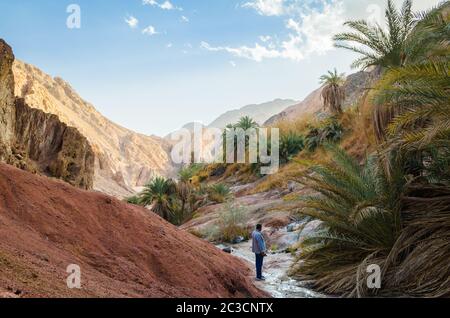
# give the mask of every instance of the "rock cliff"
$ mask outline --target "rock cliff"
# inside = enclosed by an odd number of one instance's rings
[[[0,160],[27,171],[38,173],[63,180],[75,186],[85,189],[92,189],[94,172],[94,153],[87,139],[76,129],[68,126],[60,121],[57,116],[29,107],[23,99],[15,97],[14,88],[14,76],[12,70],[14,56],[11,49],[4,41],[0,39]]]
[[[90,145],[85,137],[81,135],[76,128],[70,127],[60,121],[57,116],[45,113],[40,110],[32,108],[25,104],[24,99],[17,99],[15,105],[15,115],[16,119],[15,126],[15,151],[20,150],[24,151],[28,159],[35,163],[37,169],[44,174],[61,179],[75,186],[85,189],[93,189],[94,162],[94,154]]]
[[[11,147],[13,142],[14,132],[14,113],[15,115],[14,106],[15,101],[14,92],[14,79],[11,67],[14,60],[14,56],[10,47],[0,38],[0,160],[9,160],[11,155]]]

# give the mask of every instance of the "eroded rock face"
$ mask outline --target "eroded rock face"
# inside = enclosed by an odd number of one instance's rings
[[[2,40],[0,40],[0,160],[24,170],[45,175],[63,180],[75,186],[85,189],[93,189],[94,165],[94,153],[88,141],[76,128],[70,127],[60,121],[58,117],[30,107],[25,103],[24,99],[16,98],[14,92],[14,77],[12,69],[14,60],[12,49]],[[24,92],[29,92],[31,85],[24,87]]]
[[[14,99],[15,101],[14,92],[14,78],[11,66],[14,60],[14,56],[11,47],[0,38],[0,160],[5,161],[9,160],[11,155],[11,147],[13,142],[14,130]]]
[[[48,114],[40,110],[31,108],[25,104],[24,99],[17,99],[15,106],[16,111],[15,136],[16,145],[20,145],[27,155],[28,158],[36,164],[38,171],[53,177],[61,179],[75,186],[85,189],[93,189],[94,162],[94,154],[90,145],[85,137],[81,135],[76,128],[70,127],[60,121],[56,115]]]

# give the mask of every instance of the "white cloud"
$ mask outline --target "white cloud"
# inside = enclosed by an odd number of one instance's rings
[[[183,11],[183,9],[173,4],[169,1],[168,0],[163,2],[158,2],[155,0],[143,0],[143,5],[148,5],[157,7],[164,10],[174,10]]]
[[[266,58],[271,58],[280,57],[280,53],[276,50],[272,50],[256,43],[254,47],[245,46],[237,47],[226,47],[221,46],[215,47],[212,46],[208,43],[203,41],[200,46],[204,49],[210,51],[214,52],[218,52],[222,51],[227,52],[237,57],[245,58],[253,60],[259,62]]]
[[[172,48],[173,46],[173,44],[171,43],[169,43],[165,46],[168,48]]]
[[[182,17],[181,15],[181,20],[184,22],[188,23],[190,21],[189,18],[183,15]]]
[[[139,23],[138,19],[132,16],[128,16],[130,17],[125,18],[125,22],[130,26],[128,27],[135,28],[137,27]]]
[[[161,9],[167,10],[171,10],[175,9],[174,5],[168,1],[166,1],[160,5]]]
[[[154,27],[150,25],[151,26],[149,26],[142,30],[142,33],[146,35],[150,35],[150,36],[158,34],[158,33]]]
[[[284,0],[252,0],[254,1],[247,2],[243,4],[242,3],[242,7],[247,8],[251,8],[257,11],[260,15],[269,16],[279,16],[284,14],[285,12]]]
[[[373,22],[384,23],[384,14],[387,0],[256,0],[246,1],[240,7],[253,9],[259,14],[265,16],[275,16],[285,19],[285,34],[273,38],[266,36],[259,36],[261,44],[234,46],[222,46],[212,47],[207,42],[202,42],[202,48],[211,51],[222,51],[227,52],[237,57],[247,58],[258,62],[270,58],[283,58],[298,61],[314,54],[322,55],[334,49],[333,35],[344,30],[343,23],[348,20],[361,19],[366,19]],[[423,10],[439,3],[442,0],[414,0],[413,5],[413,10]],[[285,38],[281,41],[273,39]],[[396,2],[397,6],[401,2]]]
[[[289,5],[289,10],[284,9],[280,12],[286,12],[288,18],[285,23],[285,27],[287,32],[285,40],[274,42],[270,36],[260,36],[259,39],[263,44],[243,45],[238,47],[224,46],[213,47],[204,41],[201,46],[204,49],[211,51],[225,51],[235,56],[250,59],[259,62],[265,59],[274,58],[281,58],[299,61],[313,54],[323,54],[333,49],[332,35],[341,29],[345,21],[342,1],[336,0],[321,0],[322,6],[314,9],[301,6],[302,10],[302,14],[290,13],[295,11],[292,6],[292,2],[288,4],[283,1],[255,1],[256,4],[267,4],[269,8],[273,8],[272,5],[284,4]]]
[[[238,65],[233,61],[229,61],[229,64],[234,68]]]

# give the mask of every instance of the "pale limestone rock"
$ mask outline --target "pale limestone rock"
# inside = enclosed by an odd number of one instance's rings
[[[144,185],[155,176],[173,176],[174,171],[170,158],[170,145],[161,138],[139,134],[122,127],[110,121],[97,111],[94,106],[82,99],[67,82],[58,77],[53,78],[31,65],[16,60],[13,68],[15,79],[15,91],[16,95],[24,98],[27,104],[33,107],[58,116],[60,120],[69,126],[76,127],[89,141],[93,148],[95,155],[95,166],[94,189],[118,197],[125,197],[133,194],[135,190]]]

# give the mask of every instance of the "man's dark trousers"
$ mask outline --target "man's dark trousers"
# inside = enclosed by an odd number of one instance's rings
[[[264,256],[261,254],[255,254],[256,256],[256,267],[257,277],[258,279],[262,279],[262,271]]]

